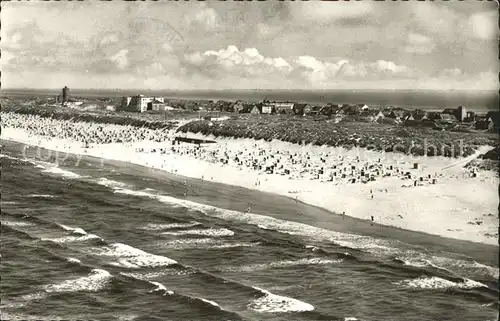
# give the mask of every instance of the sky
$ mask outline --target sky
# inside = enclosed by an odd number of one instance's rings
[[[1,2],[1,55],[0,62],[2,88],[75,88],[179,90],[220,89],[381,89],[482,90],[498,89],[498,28],[497,3],[481,1],[447,2],[441,1],[409,2],[377,1],[337,2],[315,1],[268,1],[191,1],[127,2],[121,1],[99,2],[95,1],[73,2]]]

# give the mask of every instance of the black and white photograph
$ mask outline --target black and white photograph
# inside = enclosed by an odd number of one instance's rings
[[[499,321],[499,12],[499,1],[288,1],[276,0],[246,1],[117,1],[0,1],[0,38],[0,164],[1,174],[0,320],[234,321]]]

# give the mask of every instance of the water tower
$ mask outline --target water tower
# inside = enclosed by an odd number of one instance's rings
[[[65,104],[63,103],[68,102],[69,90],[69,89],[66,85],[62,90],[62,104]]]

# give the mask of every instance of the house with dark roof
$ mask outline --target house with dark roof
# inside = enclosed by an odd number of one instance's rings
[[[331,116],[334,112],[334,107],[331,105],[322,105],[319,113],[322,115]]]
[[[304,108],[308,105],[305,103],[295,103],[293,107],[293,111],[295,115],[303,115],[304,113]]]
[[[261,114],[261,111],[257,105],[253,105],[253,107],[251,107],[250,112],[252,114]]]
[[[165,103],[156,99],[154,99],[154,100],[147,103],[147,110],[156,111],[164,110],[166,105],[164,104]]]
[[[391,110],[386,117],[396,119],[402,119],[405,115],[405,114],[404,110]]]
[[[487,119],[488,118],[490,118],[493,123],[493,127],[496,128],[500,128],[500,111],[491,111],[486,114]]]
[[[373,122],[378,122],[384,119],[385,117],[382,111],[378,110],[371,109],[365,109],[360,112],[359,119],[364,121]]]
[[[456,118],[455,119],[461,122],[465,121],[467,118],[467,112],[465,107],[464,106],[460,106],[454,109],[452,108],[445,108],[441,114],[447,114],[452,115]]]
[[[478,130],[490,130],[494,128],[494,124],[493,120],[489,117],[476,117],[475,124],[475,129]]]
[[[452,123],[457,122],[457,120],[455,116],[451,114],[443,113],[442,114],[441,112],[439,121],[442,123]]]

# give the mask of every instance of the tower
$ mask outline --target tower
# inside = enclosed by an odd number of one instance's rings
[[[62,90],[62,104],[65,104],[63,103],[68,102],[69,90],[69,89],[66,85]]]

